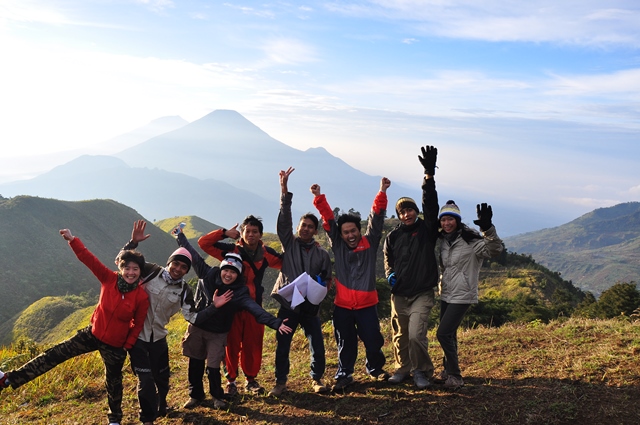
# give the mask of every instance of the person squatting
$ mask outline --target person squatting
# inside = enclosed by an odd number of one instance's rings
[[[400,197],[394,205],[399,224],[383,238],[383,226],[388,204],[387,191],[392,181],[382,178],[363,232],[361,216],[347,213],[336,217],[319,184],[311,184],[312,201],[320,216],[304,213],[295,228],[291,212],[293,195],[287,187],[294,168],[279,171],[280,204],[276,230],[282,249],[280,253],[262,242],[263,221],[252,214],[230,228],[215,230],[199,238],[198,247],[221,263],[210,267],[184,234],[182,224],[171,231],[179,247],[170,254],[164,266],[147,262],[136,247],[150,237],[144,220],[134,222],[131,238],[116,256],[116,272],[101,263],[68,228],[59,233],[100,282],[100,296],[88,326],[18,368],[0,373],[0,390],[10,387],[16,389],[69,359],[96,350],[104,362],[109,425],[119,425],[122,420],[122,369],[128,354],[136,378],[140,423],[151,425],[169,411],[170,373],[167,324],[178,311],[188,323],[182,342],[182,354],[188,358],[188,399],[181,408],[193,409],[206,399],[203,381],[206,372],[214,409],[226,409],[239,392],[237,381],[242,370],[246,394],[266,394],[258,379],[263,357],[264,325],[276,330],[275,373],[269,396],[280,397],[288,391],[291,343],[298,325],[309,342],[309,389],[315,393],[343,392],[353,384],[360,339],[365,347],[365,372],[372,380],[397,385],[410,378],[418,390],[428,389],[435,383],[452,390],[464,386],[458,358],[457,331],[469,307],[478,302],[478,277],[483,260],[500,254],[503,246],[492,222],[493,208],[484,202],[476,206],[478,232],[463,223],[459,207],[450,199],[440,208],[434,179],[438,152],[434,146],[424,146],[418,158],[424,172],[422,183],[422,217],[417,203],[410,197]],[[382,243],[385,275],[391,289],[391,345],[395,370],[390,374],[385,369],[384,341],[377,309],[379,301],[376,285],[376,255]],[[339,363],[331,385],[326,382],[325,344],[319,314],[321,301],[333,284],[334,292],[332,322]],[[428,321],[439,290],[440,320],[435,334],[442,350],[442,367],[436,375],[427,337]],[[270,296],[280,305],[276,317],[262,308],[266,268],[276,269],[279,273]],[[334,261],[316,238],[321,225],[326,233]],[[194,292],[184,276],[193,268],[198,279]],[[291,297],[301,281],[306,281],[304,299]]]

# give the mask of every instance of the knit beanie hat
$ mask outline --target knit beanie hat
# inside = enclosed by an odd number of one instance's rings
[[[227,253],[224,258],[220,265],[220,269],[231,269],[236,271],[240,275],[243,269],[242,260],[241,256],[237,254],[233,253]]]
[[[192,262],[192,257],[189,251],[185,247],[180,247],[172,253],[167,262],[168,266],[173,260],[179,261],[185,263],[188,267],[187,271],[191,268]]]
[[[396,207],[395,205],[396,212],[398,216],[400,215],[399,211],[404,208],[411,208],[417,212],[415,213],[419,213],[420,210],[418,209],[417,205],[413,199],[409,197],[401,197],[396,203]]]
[[[438,220],[444,216],[453,216],[459,224],[461,220],[461,216],[459,208],[453,200],[449,200],[440,210],[438,217]]]

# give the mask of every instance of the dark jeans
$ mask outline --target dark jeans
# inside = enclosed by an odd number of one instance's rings
[[[133,348],[129,351],[131,364],[134,373],[138,378],[138,398],[140,406],[140,422],[151,422],[155,420],[159,411],[162,412],[166,411],[167,404],[166,399],[169,389],[169,375],[170,377],[168,347],[165,337],[155,342],[146,342],[138,339]]]
[[[325,350],[320,320],[317,315],[312,316],[298,313],[284,307],[280,307],[277,317],[283,319],[288,319],[286,325],[294,330],[289,334],[284,334],[276,333],[277,346],[275,360],[275,375],[277,383],[286,383],[290,368],[290,363],[289,358],[291,343],[294,333],[299,324],[302,328],[309,343],[311,377],[315,380],[320,380],[324,374],[326,362],[325,361]]]
[[[461,376],[458,360],[458,351],[457,330],[461,323],[464,316],[470,305],[468,304],[451,304],[441,301],[440,322],[436,335],[444,352],[443,365],[448,375]]]
[[[120,422],[122,418],[122,411],[121,406],[123,389],[122,380],[122,369],[126,356],[126,351],[122,348],[113,347],[98,340],[91,332],[91,326],[78,331],[74,336],[50,348],[15,371],[7,372],[7,377],[10,381],[13,388],[17,388],[43,374],[67,360],[80,355],[98,350],[105,365],[106,378],[105,382],[109,407],[108,418],[109,422]]]
[[[385,358],[381,349],[384,343],[384,339],[380,331],[380,327],[376,305],[358,310],[351,310],[335,306],[333,316],[334,334],[338,348],[339,366],[335,378],[351,375],[354,371],[358,348],[358,337],[362,340],[365,346],[366,354],[366,369],[369,374],[375,376],[382,372],[385,362]]]

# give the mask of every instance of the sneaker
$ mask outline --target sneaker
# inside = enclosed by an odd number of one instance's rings
[[[338,391],[343,390],[348,386],[355,382],[353,378],[350,374],[349,376],[342,376],[336,380],[336,382],[333,387],[333,391]]]
[[[224,400],[216,399],[218,398],[213,398],[213,402],[214,408],[219,410],[223,410],[228,408],[228,404]]]
[[[370,375],[371,378],[376,381],[386,381],[390,378],[390,374],[387,372],[383,370],[381,370],[381,371],[374,375],[375,374]]]
[[[431,383],[427,378],[423,371],[417,371],[413,373],[414,384],[415,383],[417,387],[420,390],[428,388],[431,384]]]
[[[7,382],[7,378],[6,374],[2,371],[0,369],[0,391],[1,393],[2,389],[6,388],[10,385]]]
[[[224,393],[230,397],[235,397],[238,393],[237,385],[236,385],[235,381],[231,382],[228,382],[224,391]]]
[[[407,373],[396,372],[388,379],[388,383],[396,385],[401,383],[402,382],[407,378],[409,374]]]
[[[442,370],[438,375],[434,376],[434,382],[439,383],[444,383],[446,382],[448,378],[448,373],[445,371],[447,370]]]
[[[287,387],[286,383],[276,383],[276,384],[273,389],[268,393],[270,394],[268,395],[280,397],[283,393],[287,391]]]
[[[464,385],[463,378],[452,375],[449,375],[444,385],[445,388],[453,389],[457,389],[463,386]]]
[[[245,385],[245,390],[255,394],[263,394],[265,393],[265,389],[255,380],[250,380],[252,381],[247,381]]]
[[[195,407],[200,404],[201,400],[193,398],[190,398],[183,406],[183,408],[187,409],[191,409]]]
[[[313,388],[314,393],[324,394],[329,392],[329,388],[320,380],[313,380],[312,388]]]

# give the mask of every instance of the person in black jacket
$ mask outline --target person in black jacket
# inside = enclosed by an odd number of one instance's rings
[[[438,282],[438,267],[435,252],[435,245],[438,238],[438,200],[433,177],[435,173],[437,150],[433,145],[421,148],[422,156],[417,156],[424,168],[425,175],[422,186],[424,220],[418,216],[419,210],[413,199],[406,197],[400,198],[396,204],[396,211],[401,223],[387,235],[383,249],[386,276],[391,286],[392,328],[392,339],[396,370],[388,382],[398,384],[411,375],[418,389],[424,389],[430,386],[430,379],[433,375],[434,367],[428,351],[428,342],[427,335],[429,315],[434,304],[434,290]]]
[[[192,257],[193,268],[199,278],[194,298],[194,310],[198,313],[193,315],[182,342],[183,355],[189,357],[188,375],[190,399],[184,404],[183,408],[192,408],[199,404],[205,397],[203,382],[205,366],[209,381],[209,391],[213,398],[215,408],[226,408],[221,382],[220,365],[225,357],[225,347],[228,333],[231,328],[235,312],[241,310],[245,310],[252,314],[260,324],[264,324],[282,333],[291,333],[292,329],[285,324],[286,320],[279,319],[268,313],[252,299],[242,276],[242,260],[239,254],[227,253],[219,267],[212,267],[206,264],[204,260],[190,244],[179,226],[171,231],[180,246],[188,250]]]

